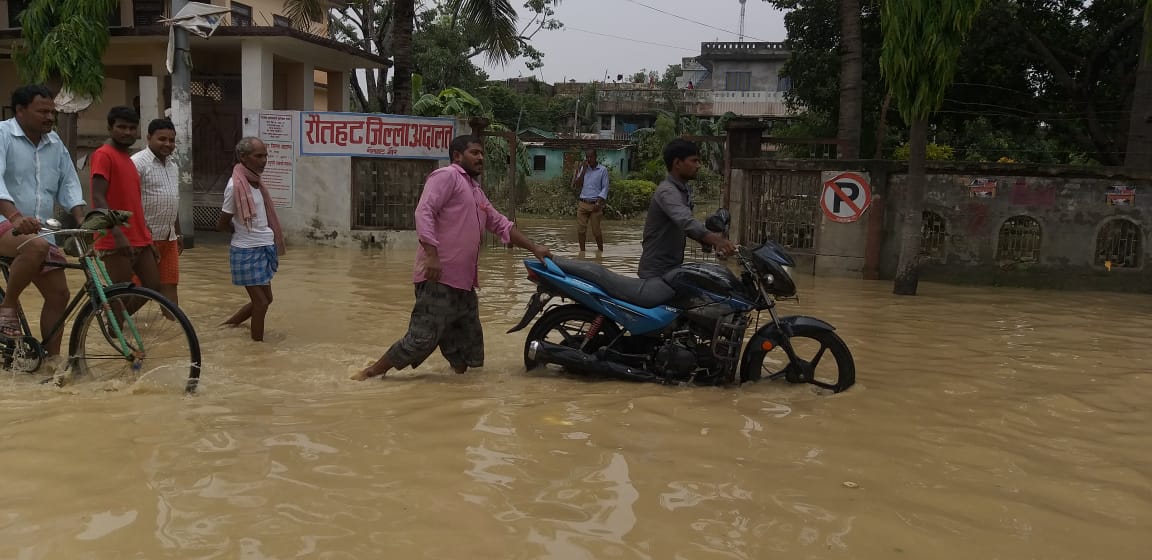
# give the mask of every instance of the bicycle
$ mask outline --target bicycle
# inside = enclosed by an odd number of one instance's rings
[[[89,213],[84,223],[112,224],[105,228],[84,228],[63,229],[58,220],[49,219],[38,234],[21,244],[20,248],[35,239],[57,235],[68,236],[66,243],[73,243],[80,262],[45,262],[44,266],[69,270],[83,270],[86,277],[85,285],[72,299],[63,315],[48,332],[45,341],[55,337],[75,314],[69,341],[67,367],[74,375],[104,378],[96,372],[101,365],[108,364],[136,373],[167,355],[174,354],[178,368],[188,364],[185,392],[189,394],[196,392],[200,380],[201,356],[198,338],[190,321],[182,310],[158,292],[129,283],[112,283],[103,262],[96,256],[86,237],[125,224],[130,213],[98,210]],[[47,358],[42,341],[33,336],[23,308],[18,308],[18,315],[24,335],[18,339],[0,336],[0,366],[34,374]],[[176,338],[176,344],[160,342],[145,342],[149,329],[163,330],[176,325],[184,335]],[[12,258],[0,257],[0,266],[7,286]],[[104,221],[92,220],[94,214],[108,218]],[[57,385],[63,385],[64,378],[56,378]],[[180,340],[187,343],[186,355]],[[6,295],[0,287],[0,301]],[[149,371],[156,371],[165,366],[161,365]]]

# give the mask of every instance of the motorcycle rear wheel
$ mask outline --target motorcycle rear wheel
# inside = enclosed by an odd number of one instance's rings
[[[597,317],[596,313],[582,305],[571,304],[553,308],[545,313],[531,328],[526,338],[524,346],[524,361],[526,370],[530,371],[542,365],[529,357],[529,345],[534,341],[544,341],[579,349],[582,345],[585,352],[591,354],[600,348],[609,344],[618,337],[621,331],[612,320],[604,318],[599,331],[590,341],[586,338]]]
[[[807,383],[837,393],[850,388],[855,382],[855,367],[852,355],[846,343],[834,332],[816,327],[797,325],[792,328],[792,337],[789,339],[798,358],[802,360],[802,364],[791,363],[783,349],[778,346],[767,352],[761,348],[749,348],[742,367],[741,378],[744,382],[757,381],[763,378],[774,379],[784,376],[790,383]],[[809,368],[813,371],[811,376],[805,376],[801,368]],[[835,360],[835,365],[826,363],[829,356]],[[813,342],[818,349],[812,353]]]

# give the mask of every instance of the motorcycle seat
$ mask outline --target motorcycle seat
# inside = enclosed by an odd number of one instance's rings
[[[607,295],[644,308],[653,308],[668,302],[675,296],[675,290],[660,278],[640,279],[618,274],[594,262],[583,260],[560,258],[553,258],[554,263],[564,272],[599,286]]]

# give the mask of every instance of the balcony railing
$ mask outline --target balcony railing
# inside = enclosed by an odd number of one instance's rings
[[[679,90],[671,92],[650,89],[627,91],[598,91],[597,112],[603,114],[654,114],[662,110],[671,110],[670,103],[678,104],[680,109],[684,114],[701,116],[719,116],[729,112],[743,116],[784,116],[789,114],[786,104],[785,92],[753,91],[733,91]]]

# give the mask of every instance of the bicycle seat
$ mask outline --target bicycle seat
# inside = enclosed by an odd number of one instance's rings
[[[660,278],[642,279],[620,275],[594,262],[561,258],[552,258],[556,265],[566,273],[588,281],[600,287],[608,295],[644,308],[654,308],[671,300],[675,295],[675,290]]]

